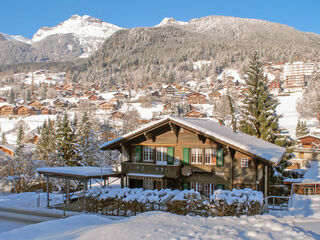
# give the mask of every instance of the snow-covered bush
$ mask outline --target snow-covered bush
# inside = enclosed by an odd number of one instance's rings
[[[130,189],[130,188],[109,188],[94,189],[87,192],[87,210],[95,212],[100,212],[104,214],[130,216],[138,213],[157,210],[162,211],[166,211],[182,215],[191,215],[214,216],[219,215],[238,216],[244,214],[252,215],[260,213],[263,202],[263,196],[261,192],[251,190],[251,189],[238,190],[234,189],[232,191],[226,190],[216,190],[210,199],[207,198],[193,190],[172,190],[168,189],[156,190]]]
[[[210,203],[214,205],[218,215],[223,216],[232,216],[249,215],[253,215],[261,213],[263,202],[263,196],[262,192],[253,190],[249,188],[238,190],[239,189],[228,190],[216,190],[210,198]]]

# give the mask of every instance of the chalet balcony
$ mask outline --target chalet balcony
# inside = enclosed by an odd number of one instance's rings
[[[162,175],[166,178],[177,178],[180,176],[181,170],[182,165],[161,165],[149,163],[138,163],[126,162],[122,162],[121,165],[122,172],[123,174],[132,173],[151,174]]]

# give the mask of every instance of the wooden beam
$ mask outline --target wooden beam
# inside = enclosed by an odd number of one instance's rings
[[[178,138],[181,127],[174,124],[170,122],[169,124],[171,129],[174,133],[176,137],[176,142],[178,142]]]
[[[206,141],[206,137],[198,133],[197,135],[199,140],[203,142],[201,143],[205,143]]]
[[[156,139],[156,135],[154,133],[150,132],[144,132],[144,135],[148,141],[149,140],[151,139],[154,143]]]
[[[47,193],[47,208],[51,207],[50,206],[49,201],[50,201],[49,196],[49,178],[47,175],[46,179],[46,183]]]

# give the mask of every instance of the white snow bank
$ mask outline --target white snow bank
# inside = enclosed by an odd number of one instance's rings
[[[223,190],[219,189],[215,191],[214,192],[212,196],[211,194],[210,201],[224,201],[229,205],[233,205],[231,204],[236,203],[255,202],[259,202],[262,206],[263,204],[263,193],[259,191],[252,190],[251,188],[248,188],[244,189],[233,189],[232,191],[228,190]]]
[[[112,221],[104,217],[92,215],[81,215],[59,220],[49,221],[24,227],[0,234],[0,240],[13,240],[22,239],[26,240],[41,239],[76,239],[81,236],[82,233],[90,231],[93,227],[97,227],[104,226]]]
[[[159,212],[148,212],[123,220],[110,222],[110,220],[97,216],[83,215],[55,221],[46,222],[25,227],[8,232],[0,234],[0,239],[4,239],[8,240],[15,239],[77,239],[82,240],[87,239],[91,240],[110,239],[114,240],[121,239],[206,239],[304,239],[302,240],[314,239],[311,234],[306,232],[299,228],[295,227],[292,222],[285,222],[283,219],[268,215],[249,217],[245,216],[237,217],[200,217],[182,216],[169,213]]]

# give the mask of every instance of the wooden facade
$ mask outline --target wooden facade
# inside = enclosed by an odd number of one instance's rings
[[[110,102],[103,102],[99,104],[99,108],[103,110],[114,110],[116,109],[116,105]]]
[[[35,108],[40,109],[42,108],[42,103],[37,101],[32,101],[28,103],[28,106],[31,106]]]
[[[206,97],[204,94],[198,93],[191,93],[187,95],[187,98],[188,104],[205,104],[207,102]]]
[[[13,115],[14,113],[14,107],[9,105],[5,105],[1,107],[0,106],[0,111],[1,115],[8,116]]]
[[[268,167],[271,163],[244,150],[233,146],[227,142],[218,141],[214,136],[211,137],[187,126],[179,123],[168,121],[141,132],[137,132],[127,140],[121,139],[113,142],[107,147],[102,147],[102,149],[117,149],[121,151],[122,155],[122,173],[126,178],[127,186],[132,187],[142,187],[146,189],[159,189],[161,185],[163,188],[182,189],[193,189],[205,195],[209,195],[217,188],[227,189],[248,187],[263,191],[268,195]]]
[[[20,107],[16,107],[14,111],[16,115],[27,116],[27,115],[31,115],[31,109],[29,107],[23,106],[18,106]]]
[[[195,110],[193,110],[189,111],[187,114],[186,112],[186,117],[193,118],[205,118],[206,116],[206,114],[200,112]]]

